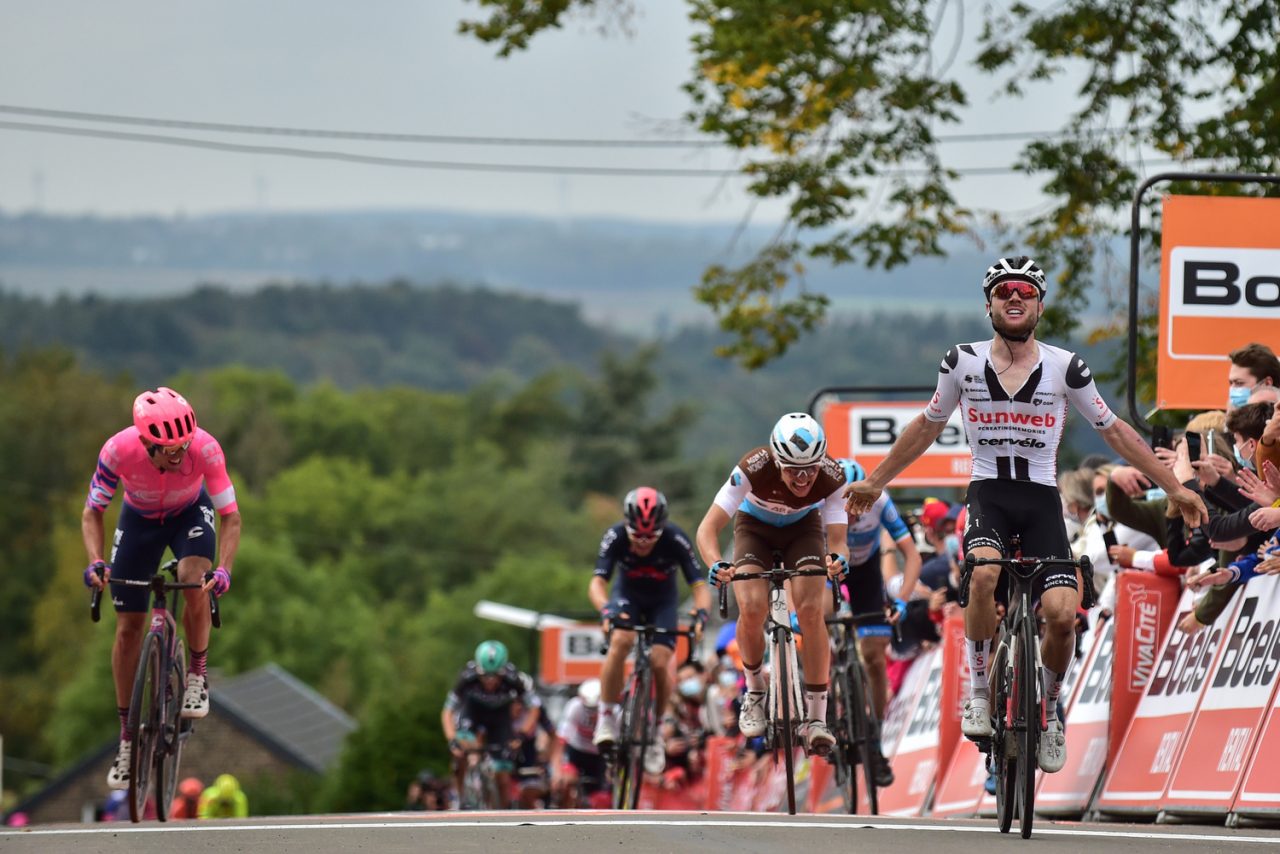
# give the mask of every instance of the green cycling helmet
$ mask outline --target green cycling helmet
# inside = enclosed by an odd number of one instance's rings
[[[504,644],[498,641],[488,640],[483,642],[476,648],[474,658],[476,665],[483,674],[489,675],[496,674],[508,661],[508,651]]]

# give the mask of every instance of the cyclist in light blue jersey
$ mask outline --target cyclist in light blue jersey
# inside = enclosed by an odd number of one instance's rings
[[[859,650],[867,672],[871,695],[877,718],[883,720],[889,699],[886,656],[892,633],[891,623],[901,618],[919,578],[922,561],[910,529],[886,491],[881,494],[867,511],[856,516],[850,515],[847,533],[850,569],[846,579],[849,603],[853,613],[881,612],[884,608],[886,572],[896,573],[896,568],[881,570],[885,556],[881,551],[882,533],[886,531],[904,558],[903,575],[900,597],[894,600],[895,612],[888,618],[863,618],[858,624]],[[875,770],[876,785],[881,787],[892,785],[894,778],[890,764],[877,744],[880,759]],[[848,484],[865,479],[865,471],[854,459],[839,459]]]

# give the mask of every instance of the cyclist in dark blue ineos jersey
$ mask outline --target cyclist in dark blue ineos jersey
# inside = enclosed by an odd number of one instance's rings
[[[685,532],[669,521],[666,497],[653,487],[642,486],[631,491],[624,500],[624,521],[611,527],[603,536],[588,594],[593,606],[600,612],[610,646],[601,672],[600,713],[592,741],[604,751],[618,739],[619,703],[625,672],[625,662],[635,644],[637,635],[629,627],[650,623],[666,629],[677,629],[679,595],[677,575],[683,575],[693,594],[695,627],[699,631],[705,625],[711,605],[710,591]],[[675,644],[674,636],[657,636],[651,654],[656,694],[656,709],[665,710],[672,686],[668,668]],[[660,732],[655,731],[643,759],[646,772],[660,774],[665,768],[665,746]]]

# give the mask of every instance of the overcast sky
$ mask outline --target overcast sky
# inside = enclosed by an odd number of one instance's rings
[[[319,3],[314,0],[221,0],[215,3],[43,0],[8,4],[0,15],[0,105],[251,125],[469,136],[656,139],[693,136],[677,122],[689,103],[680,89],[691,63],[684,1],[644,2],[632,36],[601,37],[588,21],[571,21],[564,31],[542,34],[528,52],[501,61],[490,47],[456,33],[459,19],[477,16],[476,7],[461,0],[379,0],[367,3]],[[651,220],[736,221],[751,203],[741,178],[531,175],[399,168],[42,134],[0,128],[0,210],[107,214],[380,208],[426,208],[557,216],[607,215]],[[737,155],[726,150],[558,149],[507,146],[400,144],[219,134],[204,131],[126,127],[0,113],[0,122],[36,123],[434,161],[731,170]],[[990,101],[991,82],[961,67],[972,54],[978,25],[972,12],[964,27],[957,75],[970,89],[974,105],[962,130],[1040,131],[1062,125],[1069,89],[1023,102],[1016,112]],[[1024,209],[1037,203],[1037,181],[1016,175],[968,177],[960,187],[961,202],[981,208]],[[1017,142],[944,145],[945,163],[956,166],[1008,167],[1018,148]],[[953,3],[939,33],[937,56],[950,54],[957,25]],[[782,208],[776,203],[759,207],[754,221],[779,220]]]

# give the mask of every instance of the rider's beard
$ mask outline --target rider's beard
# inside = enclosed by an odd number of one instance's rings
[[[1023,317],[1011,320],[1003,312],[993,312],[991,322],[994,330],[1003,337],[1016,339],[1029,335],[1034,332],[1039,320],[1039,316],[1033,306],[1027,305],[1023,307],[1026,312]]]

